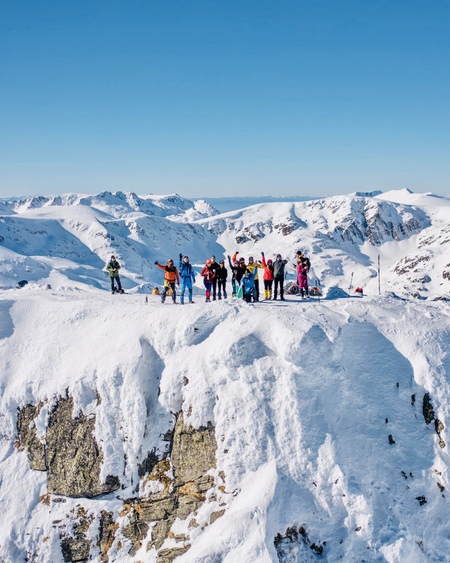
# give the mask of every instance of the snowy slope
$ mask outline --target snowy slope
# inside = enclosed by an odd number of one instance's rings
[[[288,279],[295,279],[294,253],[300,249],[310,256],[313,268],[310,274],[310,285],[318,280],[327,290],[337,286],[351,294],[356,286],[363,287],[366,293],[378,294],[378,288],[406,297],[433,299],[449,296],[450,268],[445,250],[450,238],[450,199],[427,194],[414,194],[407,190],[384,193],[357,194],[297,202],[263,203],[219,215],[207,202],[186,200],[178,196],[137,195],[131,192],[103,193],[92,196],[76,194],[0,202],[0,287],[14,287],[21,278],[45,287],[53,281],[59,287],[90,290],[91,286],[107,289],[109,283],[103,266],[113,252],[121,261],[125,288],[135,292],[148,292],[151,287],[162,283],[161,272],[153,266],[156,259],[163,263],[170,257],[176,260],[180,251],[189,255],[192,263],[199,267],[210,255],[225,256],[239,250],[242,256],[259,258],[261,250],[273,258],[278,253],[292,261],[288,267]],[[378,278],[378,259],[382,270]],[[198,292],[202,285],[197,279]]]
[[[213,423],[218,444],[216,473],[225,474],[225,489],[217,490],[196,514],[197,528],[188,528],[189,519],[175,521],[172,537],[185,533],[191,547],[177,562],[314,562],[318,556],[311,546],[323,549],[320,561],[445,561],[450,551],[447,523],[450,518],[447,427],[450,422],[450,310],[448,304],[401,300],[389,296],[317,302],[288,301],[250,305],[234,300],[177,308],[139,295],[116,298],[94,289],[90,295],[36,290],[21,292],[10,290],[2,293],[0,334],[1,360],[1,509],[0,556],[3,561],[62,561],[60,535],[70,532],[75,514],[82,510],[91,516],[88,534],[92,541],[90,560],[97,561],[100,512],[112,511],[120,527],[108,556],[113,562],[156,562],[156,551],[143,548],[133,556],[128,555],[129,542],[121,533],[124,500],[137,495],[138,466],[148,451],[165,452],[167,445],[162,438],[174,422],[172,414],[181,410],[194,427]],[[46,495],[45,473],[30,470],[26,454],[15,449],[17,409],[31,403],[45,406],[35,423],[42,434],[55,399],[67,392],[74,398],[74,413],[96,414],[95,435],[104,453],[103,475],[118,474],[123,487],[116,493],[93,499],[75,499]],[[422,406],[425,393],[430,393],[436,416],[445,426],[437,436],[434,422],[425,425]],[[225,513],[208,527],[210,515],[220,508]],[[177,544],[169,537],[163,547]]]

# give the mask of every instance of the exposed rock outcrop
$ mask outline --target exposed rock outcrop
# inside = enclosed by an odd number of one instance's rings
[[[164,487],[163,491],[142,499],[129,499],[125,504],[124,512],[128,514],[129,523],[121,532],[134,544],[130,552],[131,556],[140,548],[151,526],[151,539],[146,548],[159,550],[168,536],[171,526],[177,518],[183,520],[197,511],[206,499],[206,493],[214,484],[214,479],[206,473],[217,465],[215,455],[217,447],[214,428],[210,423],[205,427],[195,429],[185,423],[183,413],[180,413],[175,424],[170,460],[163,460],[157,464],[147,478],[152,480],[159,474],[159,480]],[[189,546],[183,541],[184,546],[174,549],[163,549],[158,555],[158,563],[169,562],[186,551]],[[173,473],[173,479],[168,478],[169,468]],[[220,514],[216,514],[215,519],[223,515],[223,510]]]
[[[31,469],[39,471],[47,471],[47,466],[44,441],[40,440],[37,435],[36,426],[34,421],[38,415],[42,407],[42,402],[38,405],[27,405],[21,409],[19,409],[17,425],[18,429],[18,440],[16,444],[20,450],[26,449]]]
[[[40,440],[37,435],[34,420],[40,412],[42,405],[29,405],[19,410],[18,419],[18,446],[26,448],[32,469],[48,472],[48,493],[72,497],[81,497],[90,498],[117,490],[121,484],[117,476],[108,476],[103,484],[100,479],[100,469],[103,458],[103,453],[99,448],[94,435],[95,421],[95,415],[87,416],[81,414],[73,419],[73,397],[64,398],[60,397],[50,414],[46,433],[45,440]]]

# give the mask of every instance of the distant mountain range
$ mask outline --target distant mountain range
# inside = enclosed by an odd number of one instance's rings
[[[262,251],[273,257],[278,253],[289,259],[288,279],[294,279],[294,253],[300,249],[311,258],[310,283],[323,285],[325,291],[337,287],[350,294],[357,285],[370,293],[390,291],[404,297],[439,299],[448,295],[450,283],[450,260],[446,253],[446,245],[450,240],[450,199],[429,194],[415,194],[407,189],[385,193],[371,192],[321,198],[215,198],[207,200],[189,200],[176,195],[140,195],[130,192],[104,192],[94,195],[72,194],[50,197],[41,196],[15,200],[0,200],[0,288],[14,288],[18,281],[26,279],[30,285],[85,289],[108,289],[108,281],[102,268],[113,252],[120,259],[125,288],[134,292],[148,292],[152,286],[161,283],[161,275],[154,265],[156,259],[163,263],[171,256],[177,263],[179,252],[187,255],[198,268],[211,254],[220,257],[239,251],[242,256],[259,258]],[[225,207],[231,210],[220,213]]]

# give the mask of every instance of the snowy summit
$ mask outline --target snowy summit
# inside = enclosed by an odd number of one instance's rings
[[[449,198],[403,191],[362,193],[301,201],[268,201],[219,214],[212,202],[188,200],[180,197],[108,192],[0,201],[0,323],[1,371],[0,464],[2,523],[0,534],[0,561],[156,563],[302,563],[307,561],[416,563],[448,561],[449,479],[450,369],[450,259],[446,248],[450,239]],[[258,269],[260,299],[247,302],[233,293],[229,260],[236,253],[246,261],[285,259],[284,301],[263,299],[264,268]],[[172,259],[177,269],[180,255],[189,257],[194,279],[192,306],[180,306],[180,294],[161,303],[165,272],[157,267]],[[201,272],[212,255],[228,269],[227,297],[206,302]],[[298,250],[312,262],[307,277],[312,296],[302,300],[295,292]],[[117,258],[124,295],[112,295],[106,266],[113,255]]]

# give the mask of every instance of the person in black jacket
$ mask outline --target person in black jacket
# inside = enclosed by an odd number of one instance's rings
[[[277,254],[275,262],[273,264],[274,286],[274,295],[273,299],[276,300],[277,298],[277,291],[279,286],[280,294],[280,300],[284,301],[284,289],[285,267],[286,263],[287,265],[287,260],[282,260],[281,254]]]
[[[216,261],[215,256],[213,255],[210,260],[211,260],[211,267],[210,267],[214,274],[214,277],[212,281],[212,296],[213,300],[216,300],[217,288],[218,281],[217,276],[217,271],[219,267],[219,265]]]
[[[218,290],[217,296],[220,301],[223,293],[224,299],[227,299],[226,284],[227,276],[228,272],[225,266],[225,259],[220,259],[218,267],[216,271],[216,274]]]
[[[119,263],[116,259],[112,254],[110,262],[105,266],[109,274],[111,282],[111,291],[113,294],[117,292],[118,293],[123,293],[123,291],[119,274],[119,271],[121,267]],[[115,281],[117,284],[117,290],[115,287]]]

